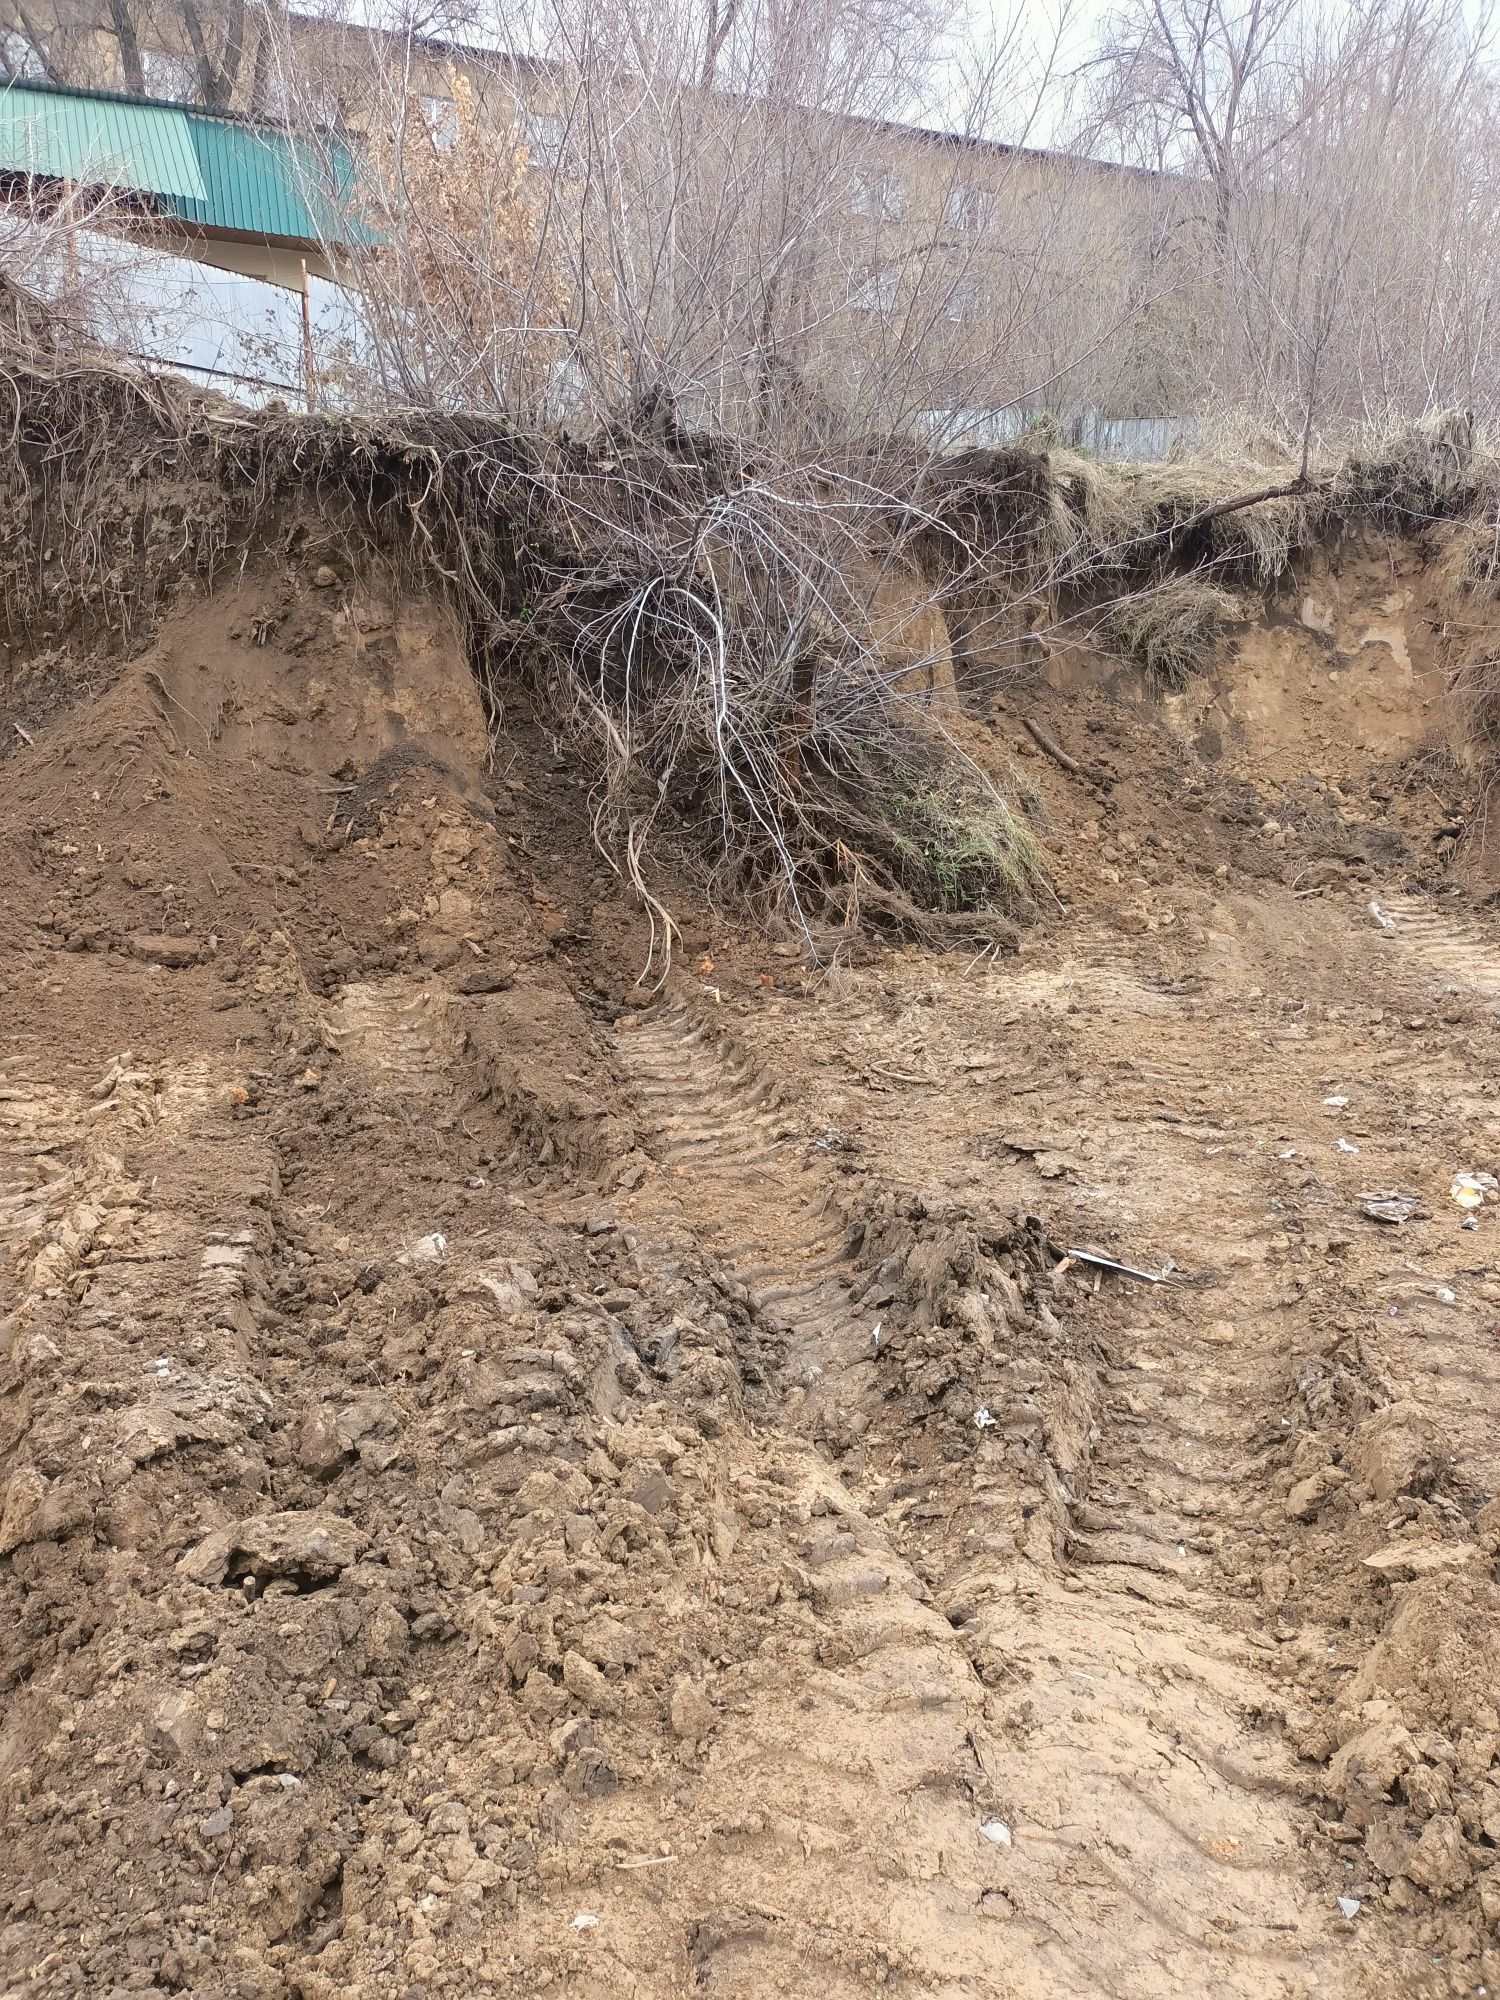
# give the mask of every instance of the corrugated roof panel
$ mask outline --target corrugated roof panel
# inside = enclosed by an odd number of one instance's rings
[[[318,233],[298,186],[298,176],[285,135],[188,114],[190,133],[205,191],[206,213],[195,218],[225,228],[259,234],[311,239]]]
[[[255,237],[366,245],[374,240],[353,209],[354,165],[346,148],[334,140],[317,143],[281,128],[234,117],[21,81],[0,90],[0,169],[149,193],[185,222]]]
[[[202,202],[205,198],[204,180],[185,112],[175,107],[132,103],[97,97],[42,91],[15,82],[0,92],[0,168],[80,182],[148,192],[179,201]]]

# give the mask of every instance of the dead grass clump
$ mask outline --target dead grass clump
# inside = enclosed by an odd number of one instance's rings
[[[1500,598],[1500,506],[1492,503],[1485,514],[1457,522],[1449,535],[1436,565],[1440,601],[1451,613],[1461,616],[1466,607],[1491,604]]]
[[[1225,624],[1243,616],[1243,607],[1235,595],[1190,575],[1120,600],[1110,609],[1104,623],[1105,634],[1117,649],[1138,663],[1151,679],[1164,688],[1178,691],[1208,666]]]
[[[921,904],[952,914],[1017,907],[1032,900],[1044,877],[1035,839],[983,773],[963,773],[948,765],[925,772],[914,766],[897,767],[880,802],[879,820],[889,828],[893,868],[903,888]]]

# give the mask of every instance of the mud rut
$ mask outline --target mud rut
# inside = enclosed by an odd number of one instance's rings
[[[769,1995],[1302,1996],[1480,1992],[1482,1936],[1375,1909],[1379,1891],[1325,1787],[1316,1713],[1357,1677],[1389,1606],[1347,1613],[1361,1553],[1414,1513],[1398,1488],[1366,1538],[1318,1529],[1318,1497],[1339,1491],[1338,1442],[1383,1408],[1416,1405],[1444,1440],[1453,1479],[1496,1491],[1500,1371],[1486,1313],[1487,1253],[1440,1214],[1419,1239],[1348,1221],[1360,1188],[1412,1177],[1414,1143],[1446,1161],[1488,1109],[1496,945],[1483,926],[1398,902],[1394,938],[1352,913],[1327,925],[1342,1001],[1224,976],[1175,983],[1106,929],[1077,930],[970,982],[916,961],[795,1003],[778,992],[725,1007],[690,977],[649,1012],[508,1072],[502,1052],[523,1013],[433,978],[367,977],[318,1000],[271,950],[256,975],[276,1030],[253,1087],[282,1107],[269,1129],[231,1118],[220,1064],[112,1064],[100,1079],[59,1083],[37,1047],[7,1072],[5,1218],[37,1251],[17,1312],[36,1375],[86,1345],[89,1406],[109,1414],[112,1538],[134,1551],[172,1514],[185,1453],[206,1459],[228,1515],[331,1504],[358,1532],[345,1553],[282,1563],[284,1595],[245,1601],[210,1556],[161,1599],[160,1641],[182,1681],[145,1724],[155,1761],[222,1785],[179,1821],[171,1794],[87,1891],[129,1939],[160,1884],[208,1956],[140,1957],[168,1990],[272,1994],[246,1946],[216,1984],[226,1861],[291,1990]],[[38,1401],[31,1414],[50,1473],[6,1504],[21,1546],[66,1536],[71,1413]],[[26,1993],[75,1991],[84,1948],[48,1940],[71,1892],[61,1866],[23,1896]],[[1182,1281],[1152,1290],[1055,1267],[1046,1236],[1176,1259]],[[578,1106],[608,1097],[634,1167],[601,1211]],[[671,1725],[629,1738],[625,1688],[649,1628],[663,1666],[650,1695]],[[329,1744],[350,1750],[354,1805],[316,1788]],[[568,1268],[582,1230],[595,1268],[536,1287],[539,1240]],[[85,1789],[33,1822],[96,1825],[102,1794]],[[126,1717],[136,1651],[123,1641],[105,1663]],[[435,1291],[420,1248],[437,1212],[450,1233]],[[485,1484],[496,1453],[535,1452],[538,1472]],[[419,1518],[409,1466],[433,1463],[442,1490]],[[524,1196],[496,1206],[493,1185],[541,1156]],[[672,1422],[654,1384],[698,1383]],[[493,1818],[474,1805],[468,1757],[481,1759]],[[125,1756],[93,1721],[100,1769]],[[442,1529],[413,1561],[418,1518]],[[509,1344],[485,1348],[497,1306]]]
[[[1184,1272],[1160,1291],[1132,1290],[1101,1326],[1086,1389],[1086,1434],[1060,1496],[1061,1534],[1019,1539],[1036,1564],[985,1564],[986,1536],[958,1532],[1006,1481],[949,1461],[877,1495],[888,1529],[860,1546],[912,1564],[906,1587],[944,1612],[957,1642],[931,1627],[932,1672],[970,1717],[974,1802],[1004,1827],[991,1849],[935,1856],[936,1872],[966,1890],[937,1920],[955,1950],[906,1957],[918,1990],[1121,1996],[1485,1990],[1441,1949],[1412,1956],[1356,1936],[1338,1897],[1369,1907],[1369,1868],[1337,1846],[1282,1721],[1298,1719],[1299,1691],[1358,1664],[1341,1618],[1323,1626],[1289,1607],[1288,1442],[1323,1420],[1349,1372],[1325,1334],[1377,1302],[1357,1285],[1305,1281],[1295,1267],[1330,1203],[1325,1160],[1349,1114],[1323,1102],[1335,1081],[1361,1094],[1362,1183],[1397,1177],[1411,1103],[1453,1100],[1454,1077],[1388,1046],[1392,1015],[1254,994],[1224,1066],[1204,1058],[1212,1001],[1173,996],[1123,962],[1117,940],[1097,932],[1040,986],[1040,1011],[1066,1008],[1070,1042],[1100,1073],[1064,1097],[1027,1085],[1027,1119],[1067,1123],[1009,1147],[1014,1193],[1041,1207],[1048,1195],[1024,1169],[1074,1144],[1072,1226],[1085,1240],[1169,1242]],[[617,1057],[664,1165],[690,1180],[690,1229],[782,1342],[783,1414],[838,1450],[867,1433],[880,1373],[880,1286],[861,1265],[822,1139],[785,1106],[773,1054],[758,1067],[700,1004],[670,1004],[616,1037]],[[1343,969],[1367,969],[1366,995],[1490,1002],[1500,993],[1500,941],[1479,922],[1458,923],[1411,897],[1388,905],[1400,937],[1351,929]],[[1496,1490],[1500,1374],[1462,1333],[1426,1336],[1396,1383],[1361,1342],[1356,1356],[1389,1393],[1416,1398],[1481,1494]],[[1025,1368],[979,1380],[981,1430],[1025,1436]],[[877,1417],[868,1442],[844,1461],[866,1503],[903,1454]],[[830,1838],[826,1866],[845,1888],[874,1862],[868,1839]],[[1412,1279],[1402,1295],[1454,1296],[1400,1256],[1383,1263]],[[940,1120],[954,1108],[942,1089],[917,1101]],[[889,1817],[862,1805],[865,1832]],[[1362,1013],[1363,1037],[1337,1022]]]

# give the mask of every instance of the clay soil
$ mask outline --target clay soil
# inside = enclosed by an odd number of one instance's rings
[[[1500,1208],[1464,1221],[1452,1176],[1500,1170],[1500,951],[1467,761],[1416,559],[1372,546],[1272,601],[1186,696],[1156,698],[1122,662],[1063,653],[994,691],[970,662],[958,727],[1030,801],[1057,893],[1008,958],[859,945],[823,963],[672,886],[685,944],[664,986],[640,985],[647,929],[590,843],[587,782],[542,731],[485,717],[442,613],[278,574],[180,605],[144,654],[68,702],[29,669],[0,710],[27,730],[0,767],[0,1243],[5,1321],[0,1391],[0,1972],[10,1997],[155,1993],[258,2000],[388,1995],[1056,2000],[1355,2000],[1500,1992]],[[1040,754],[1025,717],[1067,746],[1079,773]]]

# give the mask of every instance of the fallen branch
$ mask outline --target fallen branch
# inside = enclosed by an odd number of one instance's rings
[[[1084,777],[1088,775],[1081,764],[1064,750],[1036,721],[1029,717],[1021,717],[1023,726],[1040,748],[1066,771],[1073,775]]]
[[[1311,480],[1300,473],[1292,482],[1269,486],[1254,492],[1213,503],[1203,508],[1167,531],[1170,546],[1177,547],[1181,541],[1217,519],[1274,500],[1328,491],[1328,483]]]

